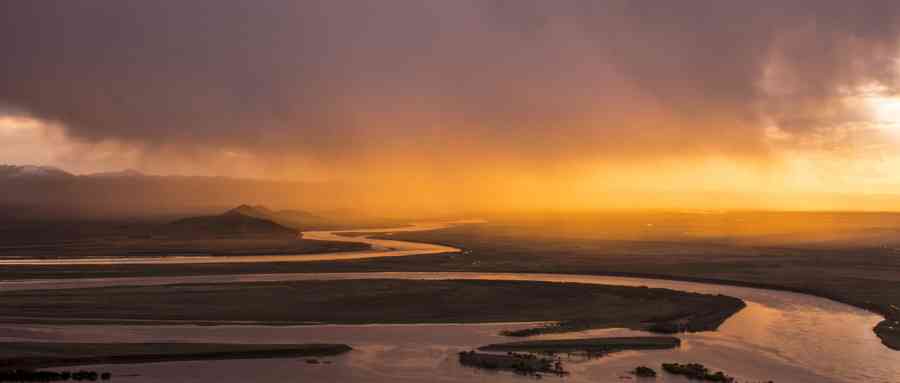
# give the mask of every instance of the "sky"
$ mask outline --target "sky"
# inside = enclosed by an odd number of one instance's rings
[[[174,1],[96,0],[87,2],[0,0],[0,50],[4,51],[0,83],[0,163],[50,165],[81,173],[131,168],[154,174],[189,174],[357,184],[372,199],[400,206],[416,198],[416,205],[447,209],[462,207],[606,207],[630,195],[704,195],[709,192],[784,196],[779,206],[817,209],[834,207],[799,195],[828,192],[860,197],[900,194],[900,97],[900,2],[888,0],[667,1],[621,0],[290,1],[194,0]],[[699,209],[713,204],[698,196],[676,201]]]

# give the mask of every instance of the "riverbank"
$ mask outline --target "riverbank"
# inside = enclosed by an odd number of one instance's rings
[[[14,343],[0,343],[0,370],[29,369],[69,366],[78,366],[108,364],[127,364],[181,361],[300,357],[322,357],[338,355],[353,350],[350,346],[343,344],[256,344],[252,345],[201,343],[62,343],[40,342],[18,342]]]

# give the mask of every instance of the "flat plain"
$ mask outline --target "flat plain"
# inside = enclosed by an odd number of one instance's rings
[[[594,214],[548,214],[542,216],[488,217],[489,223],[461,226],[433,231],[396,233],[389,238],[443,244],[466,250],[460,255],[432,255],[333,262],[226,264],[192,265],[146,265],[7,267],[0,270],[0,279],[186,275],[273,273],[416,271],[518,272],[597,274],[677,279],[778,289],[807,293],[832,299],[883,314],[888,320],[879,325],[877,332],[889,347],[900,349],[900,258],[900,213],[699,212],[596,213]]]
[[[399,323],[550,322],[554,324],[538,325],[519,336],[550,332],[566,332],[597,328],[622,327],[638,329],[652,329],[674,323],[684,324],[686,330],[713,330],[729,316],[743,308],[742,300],[725,296],[689,293],[665,289],[547,282],[448,280],[439,281],[375,279],[371,280],[321,281],[171,285],[161,286],[131,286],[51,290],[13,291],[4,293],[0,310],[0,323],[105,324],[170,324],[174,322],[206,325],[244,323],[280,325],[326,323],[344,324]]]

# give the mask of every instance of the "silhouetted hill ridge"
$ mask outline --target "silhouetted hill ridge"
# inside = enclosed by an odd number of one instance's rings
[[[216,237],[295,237],[299,234],[297,230],[283,226],[270,220],[245,214],[246,209],[242,209],[243,206],[230,210],[220,215],[191,217],[177,220],[164,226],[158,233],[167,236]]]
[[[65,178],[74,177],[74,175],[58,168],[47,166],[25,165],[0,165],[0,177],[9,178]]]
[[[326,222],[325,219],[314,214],[300,210],[280,210],[276,211],[262,205],[255,205],[243,204],[226,212],[225,214],[234,215],[239,215],[268,220],[280,224],[280,225],[297,229],[312,225],[318,225]]]

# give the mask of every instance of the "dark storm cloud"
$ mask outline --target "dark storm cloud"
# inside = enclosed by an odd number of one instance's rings
[[[370,145],[373,129],[386,140],[396,137],[445,138],[460,134],[505,145],[497,150],[546,150],[547,141],[572,136],[560,147],[576,154],[605,149],[633,152],[650,145],[686,147],[691,143],[754,150],[761,140],[764,121],[773,121],[799,135],[811,128],[790,121],[822,120],[821,110],[848,90],[873,82],[896,87],[900,2],[888,0],[851,2],[834,0],[756,1],[539,1],[535,0],[455,1],[122,1],[48,1],[4,0],[0,6],[0,49],[4,56],[0,78],[0,102],[64,123],[72,136],[90,140],[111,138],[129,142],[194,146],[230,145],[261,152],[292,150],[319,155],[340,153]]]

